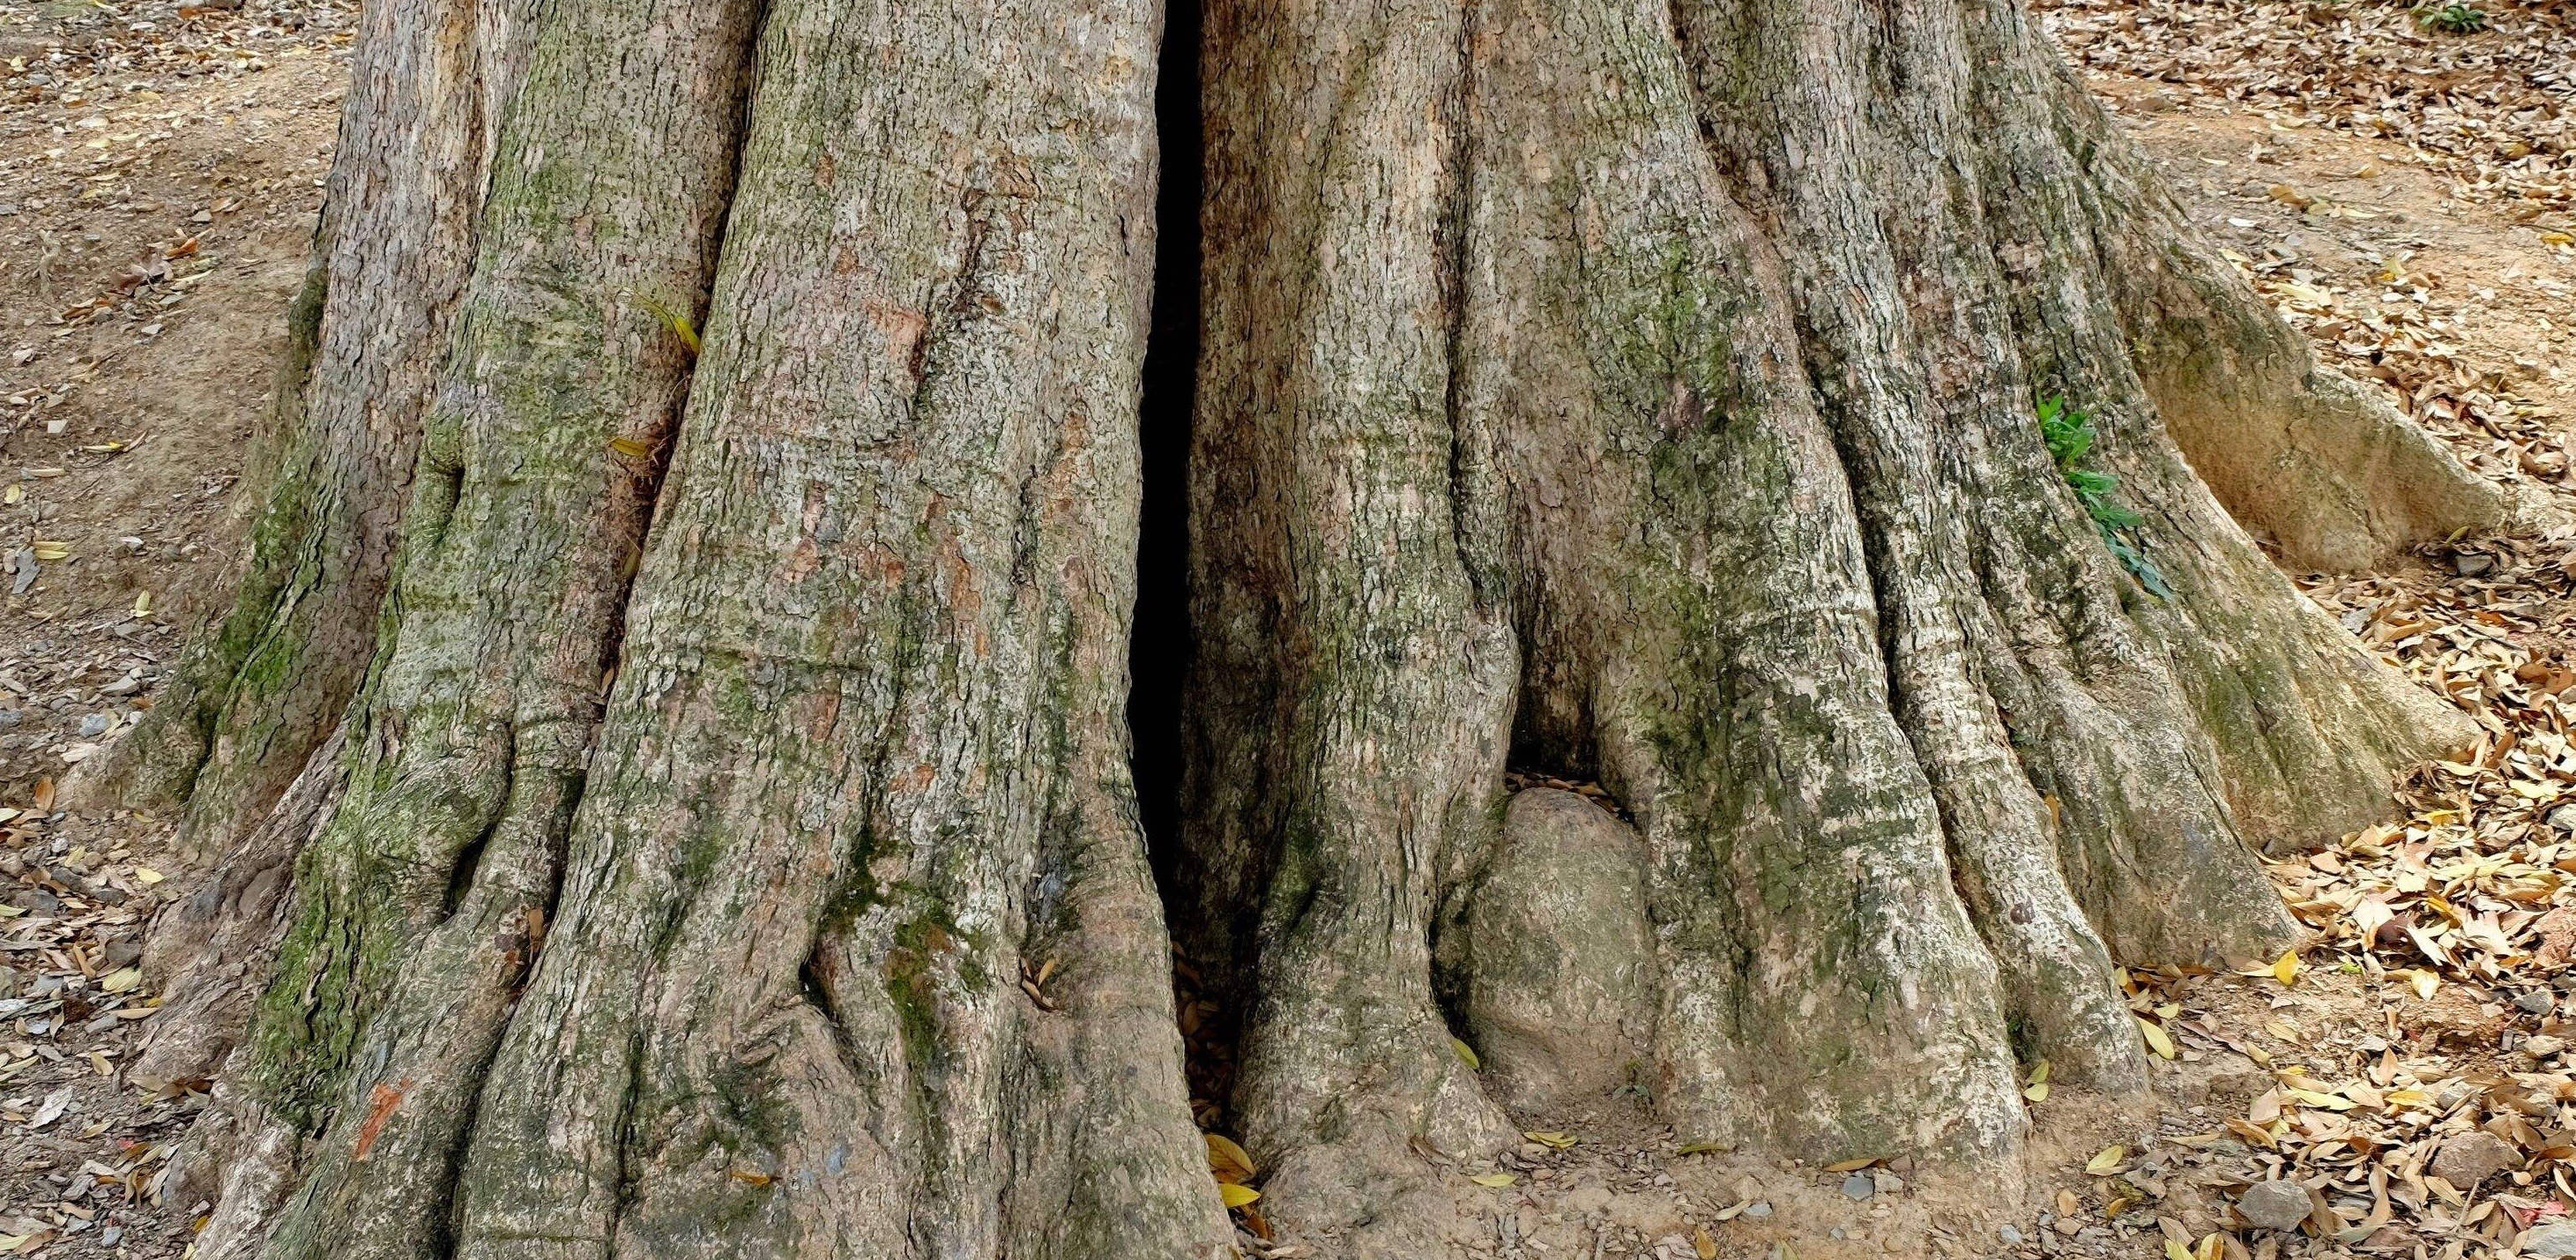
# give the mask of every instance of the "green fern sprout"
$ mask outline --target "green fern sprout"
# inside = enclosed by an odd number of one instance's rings
[[[2136,528],[2144,518],[2116,501],[2117,477],[2085,466],[2084,462],[2099,438],[2091,417],[2067,404],[2062,396],[2053,395],[2037,403],[2037,416],[2043,437],[2057,469],[2085,509],[2110,553],[2151,596],[2168,600],[2174,595],[2159,569],[2146,554]]]

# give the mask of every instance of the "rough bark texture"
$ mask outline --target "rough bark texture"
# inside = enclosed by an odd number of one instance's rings
[[[184,844],[198,861],[227,860],[334,729],[370,663],[393,553],[428,408],[470,266],[500,115],[524,67],[528,0],[393,0],[364,9],[314,258],[294,310],[273,411],[244,481],[252,537],[243,582],[230,611],[183,659],[160,703],[140,730],[80,776],[83,795],[157,810],[185,803]],[[194,923],[179,929],[192,938],[212,929]]]
[[[374,664],[347,721],[341,790],[296,860],[292,906],[246,875],[209,898],[246,958],[273,951],[273,972],[219,1086],[220,1208],[199,1242],[205,1256],[561,1256],[648,1252],[1105,1258],[1212,1255],[1228,1234],[1183,1097],[1160,910],[1145,868],[1121,718],[1137,489],[1134,421],[1152,253],[1154,11],[1130,0],[913,12],[899,5],[586,2],[547,6],[499,144],[477,257],[426,434]],[[254,833],[241,866],[293,849],[283,825]]]
[[[2391,773],[2458,725],[2302,603],[2185,461],[2188,454],[2292,551],[2365,553],[2502,509],[2328,377],[2208,252],[2009,0],[1216,0],[1203,12],[1204,260],[1189,494],[1191,647],[1181,831],[1149,875],[1124,720],[1139,527],[1139,385],[1155,256],[1157,7],[1146,0],[546,0],[398,3],[371,8],[293,415],[250,585],[139,763],[228,862],[155,943],[173,1009],[137,1071],[219,1081],[203,1144],[220,1203],[198,1246],[205,1260],[596,1260],[640,1255],[1069,1260],[1215,1256],[1230,1238],[1182,1090],[1163,914],[1242,1019],[1235,1125],[1268,1171],[1263,1207],[1355,1256],[1429,1253],[1449,1204],[1430,1169],[1510,1141],[1518,1123],[1635,1088],[1689,1140],[2001,1160],[2024,1136],[2016,1058],[2108,1090],[2135,1087],[2143,1064],[2112,961],[2214,960],[2274,950],[2290,930],[2251,849],[2316,837],[2378,810]],[[2088,414],[2136,524],[2097,525],[2039,431],[2044,397]],[[1627,820],[1570,797],[1504,798],[1512,762],[1606,783]],[[2296,475],[2343,508],[2320,524],[2257,491]],[[2385,439],[2348,459],[2328,437],[2358,423]]]
[[[1655,929],[1654,1105],[1690,1139],[1751,1142],[1829,1158],[1900,1148],[1997,1158],[2020,1140],[2015,1054],[2113,1089],[2139,1080],[2139,1039],[2110,979],[2111,960],[2213,960],[2276,948],[2291,931],[2248,845],[2320,834],[2381,808],[2390,773],[2459,732],[2302,603],[2182,462],[2130,345],[2152,334],[2210,360],[2276,354],[2284,334],[2242,286],[2205,263],[2134,154],[2006,1],[1403,3],[1368,10],[1310,1],[1208,8],[1207,282],[1197,449],[1191,816],[1180,925],[1194,952],[1247,976],[1237,1122],[1269,1165],[1274,1220],[1362,1228],[1360,1251],[1429,1245],[1387,1188],[1420,1178],[1419,1143],[1465,1155],[1509,1131],[1455,1054],[1428,964],[1439,922],[1492,860],[1506,758],[1605,781],[1634,814],[1648,850],[1643,909]],[[2125,574],[2050,458],[2033,413],[2053,394],[2095,416],[2159,588]],[[2344,406],[2267,381],[2276,408]],[[2209,344],[2248,326],[2271,342]]]

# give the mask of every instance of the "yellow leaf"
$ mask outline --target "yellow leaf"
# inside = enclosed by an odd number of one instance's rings
[[[2576,245],[2576,236],[2564,231],[2552,231],[2541,233],[2540,238],[2541,242],[2546,245],[2565,246]]]
[[[2126,1146],[2115,1144],[2102,1149],[2085,1164],[2085,1174],[2092,1176],[2107,1176],[2120,1166],[2126,1155]]]
[[[2176,1058],[2176,1051],[2173,1041],[2159,1025],[2143,1020],[2137,1020],[2142,1035],[2152,1050],[2160,1057],[2170,1060]]]
[[[24,494],[24,487],[17,485],[11,485],[6,489],[5,494],[0,494],[0,502],[9,505],[14,505],[22,501]]]
[[[2032,1068],[2028,1078],[2028,1083],[2035,1085],[2045,1085],[2050,1079],[2052,1067],[2050,1061],[2043,1058]]]
[[[636,300],[642,307],[662,320],[674,335],[695,355],[701,348],[701,338],[687,317],[669,306],[649,297],[637,295]]]
[[[1879,1157],[1865,1157],[1841,1161],[1827,1165],[1826,1172],[1847,1173],[1868,1167],[1878,1162]]]
[[[2413,988],[2421,999],[2430,999],[2438,989],[2440,981],[2438,975],[2432,971],[2423,969],[2413,970],[2411,978]]]
[[[1516,1181],[1512,1174],[1498,1172],[1474,1176],[1469,1179],[1476,1184],[1494,1188],[1511,1186]]]
[[[1527,1131],[1522,1134],[1526,1139],[1555,1150],[1562,1151],[1569,1149],[1579,1140],[1569,1133],[1558,1131]]]
[[[1713,1260],[1717,1253],[1717,1244],[1704,1226],[1695,1226],[1693,1242],[1694,1250],[1701,1260]]]
[[[2294,985],[2300,970],[2300,962],[2296,950],[2292,949],[2284,953],[2272,966],[2271,973],[2285,987]]]
[[[59,561],[67,558],[70,554],[67,544],[57,541],[37,540],[32,543],[31,550],[36,559],[43,561]]]
[[[2164,1249],[2167,1260],[2195,1260],[2194,1254],[2181,1243],[2169,1237],[2164,1240]]]
[[[138,592],[133,608],[133,616],[140,618],[149,614],[152,606],[152,597],[149,591]]]
[[[642,459],[650,456],[652,450],[648,444],[631,438],[618,437],[610,440],[607,444],[613,452],[631,458]]]
[[[2022,1091],[2025,1098],[2029,1101],[2035,1103],[2045,1101],[2050,1094],[2050,1086],[2045,1082],[2040,1082],[2028,1086]]]
[[[2217,1260],[2225,1254],[2226,1235],[2213,1231],[2203,1236],[2194,1249],[2193,1260]]]
[[[1203,1134],[1211,1171],[1220,1183],[1239,1183],[1250,1180],[1258,1170],[1247,1152],[1232,1140],[1215,1133]]]
[[[1221,1200],[1228,1209],[1243,1207],[1259,1199],[1260,1192],[1251,1188],[1237,1184],[1221,1183],[1219,1187]]]
[[[163,881],[165,876],[152,868],[138,866],[135,870],[136,878],[147,885],[152,885]]]
[[[1481,1062],[1474,1049],[1462,1040],[1453,1036],[1449,1040],[1451,1048],[1458,1058],[1473,1071],[1481,1071]]]
[[[142,977],[138,967],[125,967],[109,974],[100,981],[100,986],[103,991],[110,993],[124,993],[139,987]]]

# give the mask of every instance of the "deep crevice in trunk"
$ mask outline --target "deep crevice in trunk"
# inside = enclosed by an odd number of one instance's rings
[[[1198,57],[1200,22],[1197,4],[1167,5],[1154,109],[1159,150],[1152,316],[1145,353],[1139,422],[1142,484],[1137,555],[1137,592],[1129,655],[1130,689],[1127,709],[1134,779],[1151,862],[1169,914],[1183,912],[1171,898],[1184,746],[1181,730],[1181,699],[1192,643],[1188,619],[1189,451],[1199,342],[1201,139]]]

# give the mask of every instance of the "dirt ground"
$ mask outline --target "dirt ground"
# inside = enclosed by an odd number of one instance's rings
[[[1497,1163],[1432,1166],[1463,1210],[1453,1254],[1504,1257],[2284,1257],[2552,1255],[2545,1240],[2576,1204],[2569,1022],[2576,1022],[2576,842],[2576,761],[2558,696],[2576,709],[2576,549],[2561,540],[2459,539],[2387,574],[2299,576],[2310,593],[2379,651],[2480,718],[2489,738],[2468,761],[2427,767],[2400,787],[2393,821],[2278,866],[2284,896],[2318,933],[2311,949],[2220,976],[2132,970],[2141,1034],[2157,1055],[2147,1091],[2119,1099],[2052,1091],[2037,1067],[2028,1088],[2038,1136],[2022,1169],[1946,1174],[1876,1151],[1820,1168],[1707,1149],[1616,1099],[1589,1115],[1530,1118],[1530,1141]],[[166,1170],[201,1096],[126,1083],[118,1063],[156,1001],[134,962],[153,908],[189,888],[155,819],[54,814],[50,784],[147,709],[184,636],[220,606],[237,554],[236,483],[265,405],[286,303],[300,279],[327,164],[354,5],[323,0],[224,0],[211,4],[0,1],[0,622],[0,1256],[180,1256],[202,1206]],[[2066,0],[2043,15],[2093,83],[2167,168],[2195,217],[2336,366],[2376,381],[2487,475],[2566,494],[2576,365],[2576,14],[2563,4],[2494,4],[2468,18],[2383,4]],[[2311,1212],[2287,1232],[2247,1221],[2243,1188],[2279,1177],[2312,1196]],[[1331,1257],[1334,1239],[1263,1239],[1257,1201],[1241,1217],[1252,1254]]]

